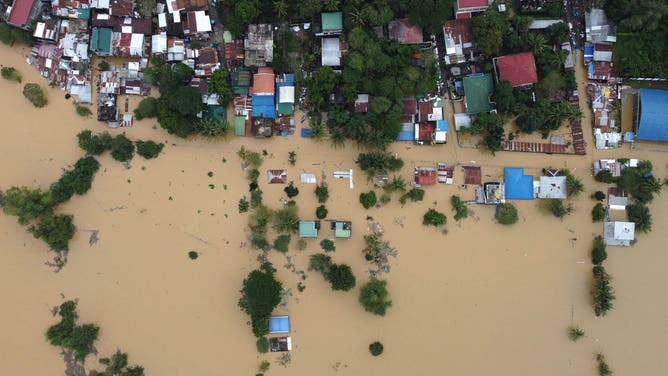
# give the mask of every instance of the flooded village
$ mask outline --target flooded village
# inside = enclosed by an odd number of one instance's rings
[[[0,290],[6,298],[3,329],[11,339],[0,346],[8,360],[0,366],[0,374],[94,375],[117,350],[127,354],[126,374],[195,375],[417,374],[582,375],[662,373],[668,366],[661,354],[668,342],[665,299],[656,299],[668,282],[661,236],[668,222],[665,182],[668,177],[668,81],[663,76],[622,75],[616,46],[625,35],[606,13],[589,2],[459,0],[422,18],[406,7],[382,9],[382,2],[343,2],[307,7],[302,2],[105,0],[63,1],[12,0],[0,4],[0,31],[21,30],[0,47],[3,130],[0,164],[0,242],[3,246]],[[54,272],[51,259],[62,253],[33,235],[41,217],[19,224],[8,193],[13,186],[49,191],[83,156],[94,157],[100,164],[88,189],[50,209],[54,215],[74,215],[66,264]],[[126,160],[82,148],[82,131],[160,142],[159,158]],[[99,331],[81,360],[70,344],[56,345],[47,331],[63,317],[67,301],[76,302],[76,324],[94,323]],[[37,109],[21,93],[26,83],[38,83],[49,103]],[[255,5],[251,18],[242,14],[247,2]],[[254,295],[253,282],[261,283],[262,294]]]

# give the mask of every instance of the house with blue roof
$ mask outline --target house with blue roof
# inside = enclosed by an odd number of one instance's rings
[[[514,199],[519,200],[534,200],[533,177],[530,175],[524,175],[524,172],[523,168],[504,168],[505,198],[510,200]]]
[[[639,108],[638,113],[639,119],[637,133],[635,138],[639,140],[652,141],[668,142],[668,91],[664,90],[648,89],[639,89]]]

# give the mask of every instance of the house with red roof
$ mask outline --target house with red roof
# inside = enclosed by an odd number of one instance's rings
[[[535,60],[532,52],[521,53],[494,58],[494,66],[497,73],[497,77],[498,81],[509,81],[513,87],[529,86],[538,82]]]
[[[437,173],[436,168],[429,166],[417,166],[414,173],[415,177],[415,182],[416,186],[435,185],[437,180]]]
[[[423,36],[423,32],[420,26],[412,24],[406,19],[399,19],[391,21],[388,25],[388,30],[389,38],[397,41],[401,44],[418,44],[423,43],[424,39]]]
[[[6,15],[6,22],[10,25],[24,29],[28,27],[30,22],[30,19],[35,17],[38,12],[41,2],[34,0],[14,0],[11,7],[8,7]]]
[[[493,0],[457,0],[455,10],[456,19],[464,19],[471,18],[473,13],[477,13],[486,11],[492,1]]]

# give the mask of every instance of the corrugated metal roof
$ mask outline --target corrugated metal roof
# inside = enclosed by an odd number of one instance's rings
[[[636,138],[642,140],[659,141],[668,142],[668,91],[651,89],[639,89],[640,101],[640,121]]]

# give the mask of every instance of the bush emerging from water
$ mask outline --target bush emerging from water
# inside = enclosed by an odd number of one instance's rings
[[[315,189],[315,195],[317,196],[318,200],[319,203],[324,204],[327,200],[329,196],[328,188],[324,183],[320,183],[322,184],[316,186]]]
[[[76,321],[78,317],[76,313],[76,302],[72,301],[67,301],[60,305],[58,312],[61,318],[60,322],[48,328],[46,335],[50,344],[54,346],[59,346],[74,352],[75,359],[83,363],[87,355],[94,351],[93,346],[98,336],[99,328],[92,324],[76,325]]]
[[[461,199],[458,195],[455,195],[451,196],[451,204],[452,208],[455,212],[454,220],[459,221],[468,217],[469,213],[468,214],[468,209],[466,205]]]
[[[321,205],[316,208],[316,217],[319,219],[323,219],[327,217],[328,212],[327,208],[323,205]]]
[[[1,72],[2,77],[8,80],[13,81],[20,83],[21,83],[22,79],[21,75],[18,72],[15,68],[11,67],[2,67]]]
[[[267,353],[269,350],[269,342],[267,338],[266,337],[262,337],[257,339],[256,344],[257,351],[260,353]]]
[[[50,192],[43,192],[39,189],[30,189],[26,187],[11,187],[5,194],[4,200],[2,204],[3,210],[5,214],[17,216],[19,224],[26,225],[32,220],[52,211],[52,201]]]
[[[250,204],[246,197],[241,197],[243,198],[239,199],[238,206],[239,213],[243,213],[248,212]]]
[[[597,353],[596,359],[598,363],[598,372],[600,376],[609,376],[613,374],[613,373],[607,363],[603,354],[599,353],[598,355]]]
[[[134,144],[123,134],[114,137],[111,143],[111,154],[112,158],[120,162],[128,161],[132,159],[135,149]]]
[[[592,212],[592,221],[595,222],[600,222],[606,219],[606,211],[604,206],[599,202],[593,207]]]
[[[369,349],[370,353],[374,356],[378,356],[382,354],[384,350],[384,346],[379,342],[374,342],[369,345]]]
[[[447,221],[447,217],[444,214],[433,209],[429,209],[423,216],[423,225],[429,225],[437,227],[445,225]]]
[[[274,309],[280,302],[281,298],[282,284],[275,279],[273,271],[269,268],[263,268],[266,270],[255,270],[251,272],[243,282],[243,286],[241,292],[242,296],[238,304],[242,311],[248,314],[251,319],[251,323],[255,336],[259,338],[264,337],[269,332],[268,321]]]
[[[84,117],[88,117],[92,115],[92,112],[90,108],[86,106],[78,104],[76,104],[75,109],[76,107],[76,112],[79,116]]]
[[[85,194],[91,187],[94,176],[99,169],[99,163],[93,156],[88,156],[78,160],[75,164],[74,168],[65,172],[58,181],[51,186],[51,193],[54,206],[70,199],[74,194],[81,195]]]
[[[196,260],[199,256],[198,252],[194,251],[190,251],[189,250],[188,255],[191,260]]]
[[[297,196],[299,193],[299,189],[295,187],[293,182],[291,181],[288,186],[287,185],[284,189],[284,191],[288,197],[288,198],[292,198]]]
[[[94,155],[98,155],[111,148],[111,144],[113,139],[111,135],[106,132],[99,133],[94,136],[90,130],[85,130],[77,134],[78,143],[79,147],[85,151],[89,154]]]
[[[35,238],[40,239],[47,243],[52,250],[57,251],[67,251],[69,248],[69,242],[73,236],[76,228],[72,222],[72,215],[47,215],[39,221],[37,225],[29,227],[29,230]]]
[[[274,249],[275,249],[280,252],[285,253],[288,251],[288,247],[291,240],[291,239],[290,235],[280,235],[274,240],[273,245]]]
[[[604,267],[600,265],[595,265],[593,269],[594,284],[592,293],[594,306],[594,309],[596,316],[605,316],[609,310],[613,309],[613,302],[616,298],[610,283],[611,277],[606,271]]]
[[[574,342],[575,342],[584,337],[585,333],[579,326],[571,326],[569,329],[569,339]]]
[[[595,265],[599,265],[607,259],[606,246],[602,236],[598,235],[594,240],[592,251],[592,263]]]
[[[359,201],[365,209],[368,209],[372,207],[376,204],[377,200],[376,196],[375,191],[370,191],[365,193],[361,193],[359,197]]]
[[[29,83],[24,86],[23,95],[36,107],[40,108],[45,106],[48,102],[44,93],[39,85],[35,83]]]
[[[497,221],[501,224],[506,225],[510,225],[515,224],[518,220],[518,212],[515,206],[509,203],[504,203],[499,205],[498,209],[498,213],[496,217]]]
[[[150,140],[146,141],[138,140],[135,143],[137,150],[137,154],[141,156],[146,159],[150,159],[155,158],[160,154],[164,147],[164,144],[160,143],[156,143]]]
[[[332,265],[332,261],[330,256],[321,253],[319,254],[315,254],[310,256],[308,269],[311,270],[326,274],[328,273]]]
[[[329,270],[325,275],[325,277],[330,283],[332,290],[341,291],[348,291],[356,286],[356,280],[349,265],[343,264],[332,264],[329,269]]]
[[[549,212],[556,217],[561,219],[563,218],[572,211],[572,207],[570,204],[565,206],[563,203],[563,200],[557,199],[549,199],[541,201],[541,205],[545,210]]]
[[[652,219],[651,214],[649,208],[641,203],[634,203],[626,207],[628,220],[634,222],[636,230],[643,233],[647,233],[651,231],[652,227]]]
[[[335,242],[329,239],[325,239],[320,242],[320,244],[321,248],[326,252],[334,252],[336,249]]]
[[[606,196],[604,192],[600,191],[596,191],[591,197],[598,201],[602,201],[604,200]]]
[[[389,294],[386,288],[387,281],[371,278],[360,290],[359,302],[364,307],[366,311],[370,312],[376,315],[383,316],[386,314],[386,310],[392,305],[391,301],[387,300]]]
[[[403,205],[409,200],[414,202],[423,200],[425,191],[422,189],[418,188],[414,188],[409,191],[401,196],[399,200],[402,205]]]

